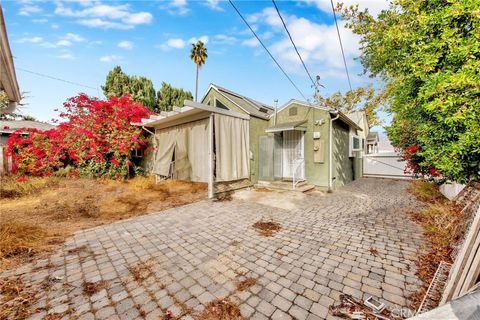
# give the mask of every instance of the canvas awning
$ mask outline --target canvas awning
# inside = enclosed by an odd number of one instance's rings
[[[284,131],[297,130],[302,131],[306,131],[306,127],[302,125],[308,121],[306,120],[300,120],[302,121],[287,122],[278,124],[274,126],[270,127],[265,130],[265,132],[270,133],[280,132]]]

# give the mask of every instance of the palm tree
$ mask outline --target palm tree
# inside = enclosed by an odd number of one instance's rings
[[[198,43],[192,43],[192,47],[190,53],[190,57],[196,65],[196,85],[195,96],[195,100],[197,103],[198,87],[198,77],[199,69],[204,63],[205,65],[206,60],[208,57],[207,52],[207,48],[204,47],[204,43],[200,40],[196,42]]]

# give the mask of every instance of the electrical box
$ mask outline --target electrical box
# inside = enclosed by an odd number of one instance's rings
[[[325,161],[325,142],[324,140],[316,139],[313,141],[314,157],[314,163],[324,163]]]
[[[318,132],[313,132],[313,139],[320,139],[321,135],[321,133],[317,131]]]

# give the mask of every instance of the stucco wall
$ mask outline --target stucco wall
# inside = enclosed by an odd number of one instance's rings
[[[333,146],[332,150],[333,154],[333,184],[335,188],[345,185],[353,180],[353,158],[349,158],[349,130],[348,126],[340,122],[336,121],[333,124]]]
[[[311,184],[321,187],[328,187],[328,164],[329,160],[328,153],[328,148],[329,122],[330,116],[327,111],[310,107],[295,103],[293,103],[277,113],[277,124],[287,122],[306,120],[308,121],[304,125],[306,128],[304,139],[305,175],[306,181]],[[323,140],[323,149],[324,154],[322,163],[314,163],[314,146],[313,131],[317,132],[320,132],[320,140]],[[297,108],[297,115],[290,115],[290,108]],[[323,121],[323,125],[315,125],[315,121],[319,121]],[[270,121],[270,125],[274,126],[274,116]]]

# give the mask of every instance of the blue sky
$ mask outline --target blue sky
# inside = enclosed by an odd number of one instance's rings
[[[165,1],[49,1],[3,0],[2,4],[19,83],[22,91],[28,92],[24,112],[47,122],[57,115],[54,111],[69,97],[81,92],[103,97],[100,87],[104,82],[107,73],[114,65],[120,65],[126,73],[145,76],[151,79],[157,90],[162,81],[195,92],[195,66],[189,58],[190,43],[198,39],[205,41],[210,56],[200,73],[199,96],[203,94],[209,83],[215,83],[273,106],[273,99],[279,99],[279,106],[292,98],[303,99],[279,70],[230,5],[224,1],[187,1],[183,0]],[[327,94],[348,89],[348,85],[329,0],[307,1],[277,1],[278,6],[308,68],[313,75],[320,75],[325,89],[320,93]],[[307,98],[313,96],[313,89],[287,37],[271,1],[236,1],[237,6]],[[359,76],[362,67],[354,59],[358,54],[358,39],[339,22],[353,87],[376,82],[365,76]],[[342,2],[349,4],[360,2],[360,6],[375,14],[388,5],[384,0],[350,0]],[[26,70],[85,85],[93,88],[87,88],[35,75]]]

